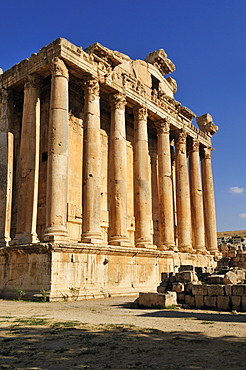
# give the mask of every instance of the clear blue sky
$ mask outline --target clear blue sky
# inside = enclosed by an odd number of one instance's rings
[[[217,211],[217,225],[219,231],[246,229],[246,165],[245,161],[246,141],[246,0],[102,0],[39,0],[0,0],[0,66],[4,71],[59,37],[63,37],[75,44],[84,48],[97,41],[107,47],[127,54],[133,59],[144,59],[147,54],[159,48],[164,48],[170,58],[175,63],[177,70],[171,75],[177,80],[178,88],[176,99],[199,115],[209,112],[213,116],[214,122],[221,128],[213,138],[213,165]]]

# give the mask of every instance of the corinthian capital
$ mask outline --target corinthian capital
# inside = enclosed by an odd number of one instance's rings
[[[56,75],[57,76],[63,76],[67,78],[68,78],[69,74],[68,75],[68,70],[63,60],[57,57],[54,57],[51,64],[51,70],[52,74]]]
[[[24,89],[35,88],[37,88],[37,90],[40,86],[40,77],[38,75],[34,74],[32,75],[27,75],[24,86]]]
[[[156,124],[158,134],[164,133],[169,134],[170,130],[170,121],[169,123],[168,119],[163,119],[159,121]]]
[[[191,152],[199,152],[199,149],[200,145],[199,140],[195,139],[193,139],[191,145]]]
[[[147,109],[148,108],[144,107],[137,106],[136,108],[135,106],[133,110],[134,116],[135,121],[146,120],[147,120],[148,115],[147,110]]]
[[[117,93],[109,96],[111,108],[111,110],[119,109],[124,110],[126,105],[126,98],[124,94],[122,93]]]
[[[86,93],[91,96],[100,96],[100,88],[99,81],[96,79],[92,77],[90,77],[83,81],[82,85]]]
[[[179,145],[182,144],[186,144],[187,133],[183,130],[181,130],[183,129],[179,130],[175,136],[175,143]]]
[[[207,159],[211,159],[211,152],[212,148],[203,148],[202,153],[202,158]]]

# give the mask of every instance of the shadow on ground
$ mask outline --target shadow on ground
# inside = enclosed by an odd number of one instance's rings
[[[125,325],[106,325],[90,326],[86,324],[80,324],[76,327],[66,328],[59,326],[55,327],[46,323],[46,327],[38,326],[16,326],[12,323],[7,326],[3,325],[0,329],[0,369],[32,369],[41,370],[86,369],[165,369],[171,370],[192,369],[242,369],[244,365],[246,349],[246,342],[244,338],[228,337],[210,338],[198,332],[164,332],[154,329],[142,329]],[[178,314],[164,311],[163,314]]]

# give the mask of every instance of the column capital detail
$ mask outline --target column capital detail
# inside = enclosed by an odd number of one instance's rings
[[[167,133],[167,135],[170,131],[170,123],[168,119],[163,119],[155,123],[157,130],[158,134],[165,133]]]
[[[204,147],[202,151],[202,155],[201,157],[205,159],[211,159],[211,152],[212,148],[205,147],[205,149]]]
[[[148,107],[142,106],[135,106],[133,109],[134,119],[135,121],[146,120],[147,120],[148,115],[147,108]]]
[[[177,132],[175,136],[175,143],[178,144],[186,144],[187,132],[186,132],[182,129],[178,131]]]
[[[191,150],[189,151],[194,152],[199,152],[200,143],[198,139],[193,139],[191,145]]]
[[[125,94],[124,94],[120,92],[118,93],[114,93],[116,94],[109,95],[109,99],[111,108],[111,110],[119,109],[124,110],[127,103],[126,104],[126,99]]]
[[[40,86],[40,76],[36,74],[28,74],[25,80],[24,86],[24,90],[27,89],[32,88],[36,88],[37,90]]]
[[[67,68],[63,60],[57,57],[55,57],[52,59],[51,68],[51,72],[56,76],[63,76],[67,78],[69,77],[68,69]]]
[[[100,88],[99,81],[96,79],[92,77],[88,77],[87,79],[82,82],[82,86],[85,92],[90,95],[95,96],[100,96]]]

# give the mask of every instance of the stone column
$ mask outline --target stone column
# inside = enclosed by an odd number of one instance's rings
[[[116,245],[130,245],[127,232],[127,170],[126,147],[125,111],[126,100],[124,95],[121,93],[117,93],[110,96],[111,112],[111,126],[110,139],[109,156],[110,200],[110,235],[109,244]]]
[[[148,153],[148,143],[147,120],[148,115],[146,107],[136,107],[134,110],[134,194],[135,216],[135,243],[137,247],[150,247],[148,246],[154,243],[151,241],[150,228],[151,204],[151,196],[150,173],[150,161]]]
[[[84,167],[83,170],[83,213],[82,236],[82,241],[90,243],[98,243],[102,242],[102,237],[100,229],[100,188],[101,184],[100,173],[101,153],[100,132],[100,89],[99,82],[95,79],[92,78],[84,82],[85,97],[84,110],[84,158],[83,163]]]
[[[40,126],[40,103],[39,76],[28,75],[24,88],[24,98],[21,135],[20,148],[20,170],[18,192],[17,219],[17,226],[16,235],[14,241],[16,243],[22,244],[35,243],[39,242],[36,231],[37,215],[38,189],[39,161]]]
[[[204,226],[203,203],[203,196],[201,178],[200,160],[199,151],[199,141],[193,138],[191,150],[189,154],[189,162],[190,188],[191,210],[192,231],[193,243],[193,247],[197,253],[205,253],[205,233]]]
[[[205,233],[206,247],[208,251],[212,254],[218,254],[217,240],[216,217],[215,205],[214,192],[213,179],[211,161],[211,148],[204,148],[202,155],[202,174],[203,196],[204,211],[205,227]]]
[[[182,129],[177,135],[175,142],[176,148],[176,191],[177,213],[178,244],[179,251],[184,252],[192,252],[191,227],[190,195],[189,189],[188,170],[187,162],[186,145],[186,139],[187,135]]]
[[[11,217],[12,199],[13,177],[13,162],[14,140],[12,132],[10,132],[10,121],[8,105],[8,94],[6,90],[0,88],[0,247],[8,246],[11,239],[10,237]]]
[[[173,250],[175,246],[174,233],[174,221],[173,198],[172,173],[171,162],[170,137],[169,138],[170,125],[166,120],[161,120],[157,125],[157,130],[158,134],[157,139],[158,163],[158,188],[159,204],[160,226],[160,242],[159,249],[164,250]]]
[[[48,152],[47,182],[46,205],[46,228],[44,234],[44,241],[62,241],[67,239],[68,235],[66,221],[67,223],[67,197],[68,175],[68,71],[64,62],[60,59],[56,57],[52,62],[51,98],[50,102],[49,133]]]

